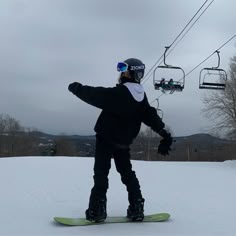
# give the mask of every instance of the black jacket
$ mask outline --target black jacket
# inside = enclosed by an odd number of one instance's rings
[[[139,133],[142,122],[153,129],[157,133],[165,126],[161,119],[158,115],[155,108],[150,106],[141,85],[133,83],[126,83],[110,88],[98,87],[84,86],[80,84],[72,92],[82,100],[91,105],[101,109],[103,109],[96,123],[94,130],[100,136],[111,142],[122,145],[130,145]]]

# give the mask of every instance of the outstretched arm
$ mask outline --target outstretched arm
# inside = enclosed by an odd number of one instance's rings
[[[77,82],[73,82],[75,83],[71,83],[68,88],[70,92],[71,92],[76,96],[85,102],[91,105],[101,109],[109,110],[114,109],[112,103],[112,101],[114,97],[112,94],[114,94],[114,88],[95,87],[83,85]]]

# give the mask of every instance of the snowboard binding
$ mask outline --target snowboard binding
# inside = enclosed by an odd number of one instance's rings
[[[92,204],[90,204],[89,208],[85,211],[86,219],[92,222],[96,222],[97,223],[102,222],[107,218],[106,205],[106,199],[98,199]]]
[[[142,198],[138,199],[136,199],[131,202],[127,210],[127,218],[131,219],[133,221],[143,221],[144,217],[144,201],[146,201]]]

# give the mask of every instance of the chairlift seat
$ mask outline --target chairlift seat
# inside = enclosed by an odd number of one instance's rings
[[[164,65],[160,65],[156,67],[155,68],[153,72],[153,83],[155,90],[159,90],[170,91],[170,94],[174,93],[176,91],[181,91],[184,89],[185,81],[185,74],[184,70],[180,67],[178,66],[174,66],[166,64],[166,53],[170,47],[171,46],[166,46],[165,49],[164,55],[164,59],[163,61]],[[172,82],[174,83],[170,85],[167,84],[163,86],[163,85],[161,82],[160,78],[166,78],[171,79],[175,78],[175,81]],[[161,73],[160,72],[171,72],[172,76],[170,78],[170,73],[169,75],[160,76]],[[156,79],[156,70],[158,72],[158,76]],[[165,74],[163,73],[162,73],[162,75]]]
[[[204,89],[217,90],[225,90],[225,87],[218,87],[206,86],[200,85],[199,87],[200,89]]]
[[[218,57],[218,65],[215,67],[208,68],[204,68],[200,71],[199,78],[199,88],[202,89],[209,89],[220,90],[224,90],[226,86],[227,76],[226,70],[219,68],[220,64],[220,57],[218,49],[215,53],[217,53]],[[215,79],[213,78],[217,78],[218,79],[214,81],[216,82],[209,82],[209,80]]]
[[[203,89],[209,89],[220,90],[224,90],[226,86],[226,84],[222,83],[214,83],[204,82],[198,86],[200,87],[198,88]]]
[[[184,87],[183,83],[180,83],[174,84],[170,86],[169,87],[167,83],[164,88],[161,84],[161,83],[156,81],[154,84],[154,88],[157,90],[164,89],[162,90],[169,91],[181,91],[185,88]]]
[[[217,86],[224,87],[227,85],[223,83],[215,83],[203,82],[202,85],[213,86]]]

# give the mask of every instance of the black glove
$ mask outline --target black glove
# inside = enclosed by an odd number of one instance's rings
[[[69,91],[75,94],[77,91],[77,90],[83,85],[77,82],[72,82],[74,83],[69,84],[68,89]]]
[[[163,138],[160,142],[159,146],[158,147],[158,153],[161,153],[159,154],[166,156],[164,155],[169,155],[169,151],[171,151],[171,148],[170,148],[172,144],[173,140],[173,138],[172,138],[170,133],[169,133],[165,130],[164,129],[159,132],[159,133]]]

